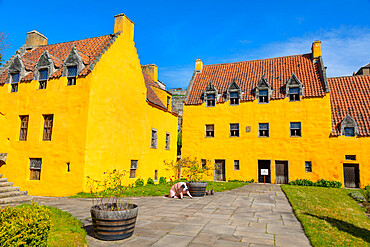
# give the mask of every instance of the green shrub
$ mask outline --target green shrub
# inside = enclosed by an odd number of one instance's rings
[[[167,182],[165,177],[160,177],[159,182],[159,184],[166,184]]]
[[[145,185],[144,184],[144,180],[140,178],[139,178],[135,180],[135,186],[137,187]]]
[[[365,189],[360,189],[360,192],[364,198],[367,202],[370,202],[370,188],[368,189],[366,189],[366,187],[369,187],[367,186],[366,185]]]
[[[147,184],[154,184],[154,180],[153,179],[149,177],[147,181]]]
[[[234,180],[228,180],[228,182],[243,182],[244,184],[244,181],[242,180],[232,179]]]
[[[254,179],[252,179],[248,181],[244,181],[247,183],[254,183]]]
[[[47,246],[47,240],[51,225],[51,221],[50,219],[51,213],[46,207],[35,204],[13,208],[9,207],[0,210],[0,246]]]
[[[347,194],[357,201],[361,202],[365,201],[365,198],[364,197],[359,191],[355,190],[350,192]]]
[[[366,185],[365,187],[365,191],[366,190],[370,191],[370,185]]]
[[[313,182],[307,179],[299,179],[289,182],[290,185],[307,186],[325,187],[330,188],[341,188],[342,184],[341,182],[335,181],[330,181],[322,179],[317,181],[318,182]]]

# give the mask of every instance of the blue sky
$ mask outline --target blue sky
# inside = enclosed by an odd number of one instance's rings
[[[8,34],[8,41],[11,46],[4,54],[6,60],[25,43],[27,31],[37,30],[46,36],[50,44],[98,36],[113,33],[114,15],[124,13],[135,22],[135,41],[141,64],[155,63],[159,68],[159,79],[165,83],[168,88],[187,87],[193,72],[195,59],[200,58],[206,64],[222,63],[308,53],[314,40],[321,40],[324,62],[328,69],[328,77],[350,75],[364,65],[370,62],[370,1],[231,1],[110,1],[80,0],[68,1],[46,1],[0,0],[0,15],[1,21],[0,30]]]

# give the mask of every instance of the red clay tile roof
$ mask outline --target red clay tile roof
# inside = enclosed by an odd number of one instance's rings
[[[81,71],[79,75],[87,75],[91,71],[90,66],[94,60],[98,58],[100,53],[114,40],[115,35],[113,34],[103,36],[67,42],[41,46],[25,52],[22,57],[22,61],[24,64],[26,72],[31,72],[21,79],[21,81],[26,81],[33,80],[34,76],[34,71],[36,64],[43,53],[46,49],[49,52],[56,68],[56,71],[49,77],[52,78],[62,77],[63,63],[71,51],[74,44],[83,62],[86,67]],[[7,70],[0,74],[0,84],[6,83],[7,74]]]
[[[151,77],[143,72],[143,76],[144,76],[145,83],[147,90],[147,100],[152,103],[162,108],[167,110],[167,108],[165,106],[154,91],[151,87],[151,86],[158,87],[158,85],[153,81]]]
[[[312,63],[312,54],[304,54],[298,55],[257,60],[211,65],[204,65],[202,71],[196,75],[188,97],[186,103],[190,105],[199,104],[203,103],[202,96],[208,84],[212,82],[220,94],[225,94],[229,86],[234,78],[244,94],[242,96],[241,101],[249,101],[257,99],[253,92],[263,74],[273,88],[272,99],[280,99],[285,98],[285,86],[293,72],[303,85],[304,89],[303,97],[321,97],[325,95],[324,83],[321,75],[319,63]],[[219,102],[226,102],[226,97],[220,97]]]
[[[331,136],[338,136],[340,133],[340,125],[343,119],[349,114],[357,123],[359,132],[359,136],[370,136],[370,76],[359,75],[361,76],[351,76],[328,78],[328,83],[331,99],[332,130]]]

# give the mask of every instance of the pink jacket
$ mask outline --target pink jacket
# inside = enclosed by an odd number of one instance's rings
[[[179,182],[175,184],[171,187],[169,194],[169,197],[172,198],[178,198],[182,199],[183,198],[183,194],[188,194],[191,199],[193,197],[191,196],[188,188],[185,182]]]

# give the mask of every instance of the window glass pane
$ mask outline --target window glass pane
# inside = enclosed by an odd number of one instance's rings
[[[137,160],[131,160],[131,169],[137,169]]]
[[[44,69],[39,71],[40,75],[39,80],[47,80],[48,76],[48,69]]]
[[[214,129],[214,125],[206,125],[206,130],[209,131],[213,131]]]
[[[289,94],[299,94],[299,88],[297,87],[293,88],[289,88]]]
[[[239,128],[239,124],[230,124],[230,129],[234,130],[238,130]]]
[[[260,123],[259,125],[259,129],[262,130],[268,130],[269,128],[269,124],[267,123]]]
[[[267,96],[268,94],[268,90],[259,90],[259,96]]]
[[[31,158],[30,161],[30,169],[41,169],[41,167],[42,159],[40,158]]]
[[[68,77],[76,77],[77,75],[77,66],[69,66],[68,69]]]
[[[215,94],[207,94],[207,99],[210,100],[215,99]]]
[[[290,125],[291,129],[300,129],[301,127],[301,123],[299,122],[291,122]]]
[[[354,136],[355,135],[354,132],[354,128],[352,127],[346,127],[345,126],[344,131],[345,136]]]
[[[15,74],[11,74],[12,78],[12,83],[16,83],[19,82],[19,73],[13,73]]]
[[[230,98],[238,98],[239,97],[239,93],[237,92],[231,92],[230,94]]]

